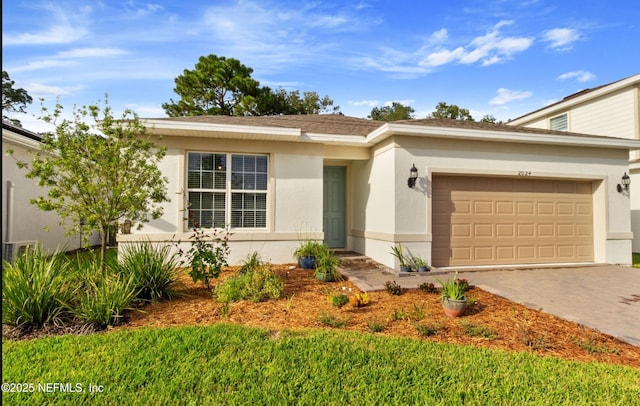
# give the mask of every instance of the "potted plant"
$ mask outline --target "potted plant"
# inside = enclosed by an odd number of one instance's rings
[[[428,261],[420,257],[412,256],[411,257],[411,262],[414,268],[419,272],[426,272],[429,270],[429,266]]]
[[[398,243],[398,245],[392,246],[392,250],[391,254],[398,259],[400,266],[400,272],[411,272],[411,266],[409,258],[404,254],[402,244]]]
[[[312,269],[316,268],[316,263],[319,252],[323,249],[323,244],[317,241],[313,240],[307,240],[298,247],[294,252],[294,257],[297,259],[299,267],[305,269]]]
[[[322,245],[323,248],[317,253],[316,266],[314,273],[315,277],[319,280],[327,282],[337,281],[342,280],[342,275],[338,271],[338,267],[340,263],[340,259],[332,253],[330,249],[324,245]]]
[[[469,286],[466,279],[459,279],[456,272],[452,281],[450,278],[445,281],[436,278],[437,282],[441,285],[441,290],[442,306],[446,315],[453,318],[461,316],[465,311],[467,304],[467,298],[465,294]]]

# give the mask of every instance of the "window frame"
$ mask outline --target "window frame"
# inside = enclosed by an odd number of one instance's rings
[[[190,213],[191,207],[191,193],[201,193],[224,194],[224,227],[228,226],[230,229],[240,231],[265,230],[269,229],[270,172],[270,155],[265,153],[222,152],[216,151],[194,151],[186,152],[185,173],[185,199],[186,209],[189,215],[185,220],[185,230],[193,227]],[[214,163],[212,189],[202,188],[202,177],[200,177],[200,187],[190,187],[190,172],[196,171],[191,168],[191,157],[197,153],[204,156],[211,155]],[[259,212],[263,214],[264,226],[233,226],[234,220],[234,212],[254,212],[253,220],[255,224]],[[225,157],[225,170],[224,189],[216,188],[215,169],[216,155]],[[256,164],[252,172],[244,169],[244,163],[247,157],[265,157],[264,170],[258,170],[258,159],[255,160]],[[246,195],[254,195],[254,204],[251,209],[245,209],[243,200]],[[212,203],[212,212],[211,227],[201,227],[206,229],[223,228],[215,221],[215,203]],[[246,174],[253,175],[253,188],[246,188],[244,181]],[[243,170],[234,170],[234,157],[243,159]],[[241,208],[234,210],[234,196],[243,195]],[[264,194],[264,208],[257,208],[255,196]],[[264,181],[264,189],[258,188],[258,184],[263,183],[254,181],[259,174],[267,177]],[[241,171],[240,185],[234,184],[237,180],[232,175]],[[201,162],[199,172],[203,172]],[[199,206],[197,210],[203,210]]]

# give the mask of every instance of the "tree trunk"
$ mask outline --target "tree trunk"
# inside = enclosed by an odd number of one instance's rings
[[[101,239],[100,260],[100,269],[103,274],[104,274],[105,270],[105,259],[106,255],[107,237],[107,231],[105,227],[101,227]]]

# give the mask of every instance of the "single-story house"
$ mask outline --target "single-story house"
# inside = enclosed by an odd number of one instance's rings
[[[544,129],[551,129],[576,132],[597,135],[605,135],[636,140],[640,140],[640,73],[617,81],[592,88],[585,89],[565,97],[559,101],[517,118],[507,123],[510,125]],[[631,229],[634,234],[633,245],[633,252],[640,252],[640,152],[637,148],[630,151],[628,173],[631,185],[637,185],[628,192],[631,200]]]
[[[54,212],[45,212],[40,210],[34,205],[30,204],[30,199],[46,194],[46,190],[40,187],[35,179],[25,178],[26,170],[18,168],[17,161],[23,161],[27,162],[31,160],[30,151],[39,151],[41,140],[40,135],[4,121],[2,125],[2,151],[5,155],[2,164],[2,214],[2,235],[3,259],[10,260],[23,251],[26,246],[32,246],[37,242],[46,251],[50,252],[76,249],[82,247],[80,235],[71,237],[66,236],[64,229],[60,224],[60,217]],[[91,235],[89,245],[99,244],[100,240],[98,236]],[[13,156],[6,156],[9,150],[13,151]]]
[[[143,119],[150,133],[163,136],[159,142],[169,150],[160,167],[169,180],[170,202],[164,205],[164,215],[140,230],[118,235],[119,247],[142,240],[189,247],[190,227],[196,224],[206,228],[230,226],[231,263],[237,263],[255,250],[271,263],[293,263],[293,252],[304,239],[322,240],[331,247],[355,251],[393,268],[399,266],[390,249],[398,242],[436,267],[557,263],[631,263],[630,207],[628,197],[616,189],[628,167],[629,150],[640,148],[639,140],[465,121],[432,119],[383,122],[337,115],[298,115],[253,117],[210,116]]]

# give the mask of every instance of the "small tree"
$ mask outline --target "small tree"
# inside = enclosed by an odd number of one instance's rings
[[[26,177],[37,179],[40,186],[49,188],[47,195],[30,200],[40,209],[46,211],[57,211],[69,236],[77,233],[81,223],[90,230],[98,231],[101,235],[100,267],[104,271],[104,261],[107,242],[107,231],[123,220],[138,223],[140,227],[151,218],[158,218],[162,213],[162,208],[159,204],[168,200],[166,193],[167,178],[163,176],[157,165],[165,155],[167,149],[157,147],[146,133],[146,128],[141,124],[137,115],[126,109],[120,120],[115,119],[106,100],[103,110],[94,105],[73,110],[73,120],[64,119],[58,124],[63,108],[58,102],[52,114],[43,106],[41,119],[56,126],[55,134],[43,134],[41,151],[35,152],[30,163],[18,162],[19,166],[28,169]],[[84,123],[87,118],[93,119],[93,124]]]

